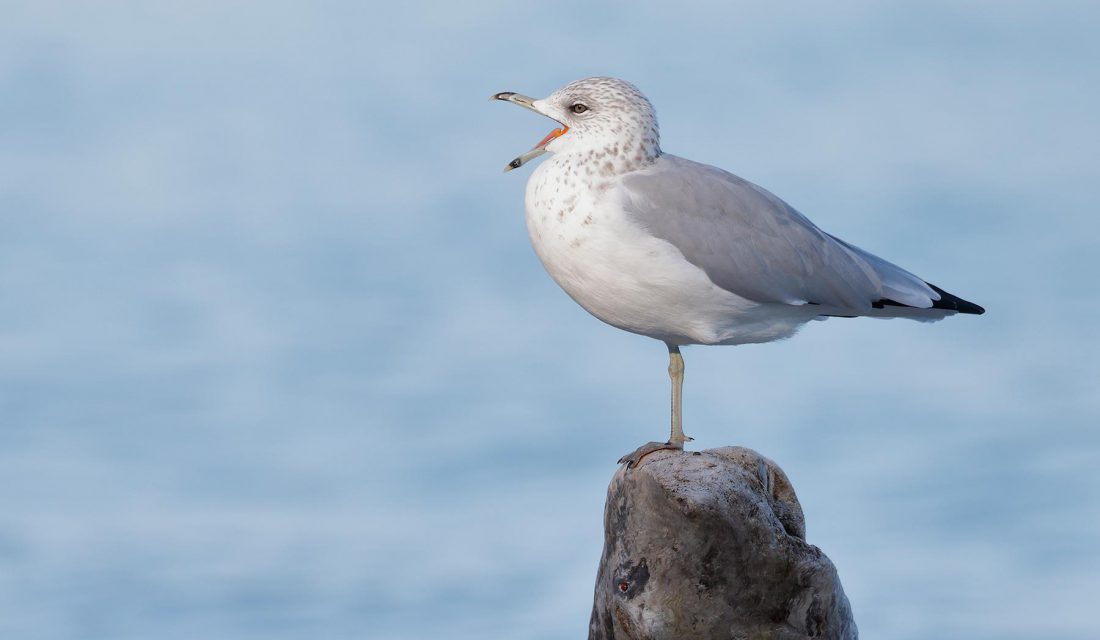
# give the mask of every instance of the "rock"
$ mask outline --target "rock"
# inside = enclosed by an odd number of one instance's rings
[[[589,635],[589,640],[743,639],[857,638],[857,629],[833,563],[816,547],[806,542],[804,517],[792,485],[776,463],[747,448],[726,447],[693,453],[663,450],[649,455],[635,469],[620,468],[610,483],[605,510],[605,544],[598,572]]]

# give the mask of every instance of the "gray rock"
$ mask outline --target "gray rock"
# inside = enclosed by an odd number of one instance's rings
[[[810,638],[855,639],[858,632],[833,563],[816,547],[805,541],[805,522],[794,489],[781,469],[773,461],[742,447],[727,447],[692,453],[665,450],[648,455],[636,469],[620,468],[610,483],[605,511],[605,544],[597,577],[589,640]]]

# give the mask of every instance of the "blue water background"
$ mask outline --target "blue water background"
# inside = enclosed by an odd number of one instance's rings
[[[619,455],[668,428],[664,346],[611,328],[587,316],[547,278],[528,244],[521,210],[527,168],[502,176],[503,164],[541,138],[554,124],[486,97],[504,89],[540,96],[573,79],[606,73],[635,81],[658,107],[666,151],[725,167],[776,192],[830,231],[989,309],[933,325],[863,320],[814,323],[790,341],[762,346],[688,349],[685,423],[697,446],[748,445],[779,461],[794,482],[808,519],[808,538],[833,558],[867,639],[1093,638],[1100,590],[1100,362],[1098,274],[1100,178],[1100,12],[1089,2],[558,3],[8,2],[0,22],[0,637],[20,640],[584,638],[599,551],[604,490]]]

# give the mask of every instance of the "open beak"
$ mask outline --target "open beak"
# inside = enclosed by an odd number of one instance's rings
[[[546,147],[550,142],[564,134],[568,131],[568,127],[563,124],[561,128],[556,128],[529,151],[512,160],[505,168],[505,172],[518,168],[530,161],[546,153]],[[547,116],[534,106],[534,99],[512,92],[502,92],[491,96],[489,100],[500,100],[513,103],[545,116]]]

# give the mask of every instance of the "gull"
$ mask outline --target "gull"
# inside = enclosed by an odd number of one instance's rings
[[[526,223],[532,245],[549,275],[573,300],[598,319],[617,328],[663,341],[668,349],[671,387],[671,433],[668,442],[650,442],[618,460],[633,468],[647,454],[664,449],[682,450],[687,438],[682,427],[683,346],[763,343],[791,337],[806,322],[834,317],[908,318],[928,322],[958,313],[983,314],[984,309],[942,289],[885,260],[825,232],[785,202],[763,188],[723,170],[662,152],[654,106],[633,84],[616,78],[596,77],[571,82],[542,100],[507,91],[490,97],[525,107],[560,124],[532,149],[508,163],[507,172],[549,152],[554,154],[530,175],[525,192]]]

